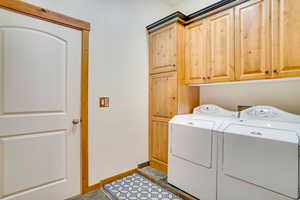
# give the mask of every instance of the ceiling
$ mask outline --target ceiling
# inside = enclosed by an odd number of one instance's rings
[[[187,15],[195,12],[219,1],[221,0],[159,0],[163,3],[167,5],[174,11],[180,11],[185,14]]]

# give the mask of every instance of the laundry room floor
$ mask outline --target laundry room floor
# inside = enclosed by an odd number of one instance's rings
[[[150,167],[145,167],[141,169],[138,169],[139,174],[140,174],[149,179],[153,182],[157,184],[180,196],[184,199],[193,200],[197,200],[197,199],[187,194],[167,183],[167,176],[164,174]],[[108,196],[104,191],[102,187],[101,189],[94,191],[84,195],[81,195],[67,200],[117,200],[111,196]]]
[[[99,189],[99,190],[94,191],[84,195],[78,196],[67,200],[112,200],[101,190],[103,189]]]

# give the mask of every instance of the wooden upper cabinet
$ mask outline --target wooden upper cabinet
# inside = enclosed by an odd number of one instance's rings
[[[186,27],[186,83],[190,84],[197,83],[225,82],[234,80],[234,16],[233,9],[230,9],[217,14],[191,25]]]
[[[151,74],[164,72],[171,71],[175,71],[176,69],[176,53],[177,49],[176,48],[177,32],[176,28],[178,28],[174,25],[150,34],[150,66],[150,72]]]
[[[175,72],[170,72],[168,73],[164,73],[152,75],[150,78],[151,96],[150,103],[151,101],[151,114],[153,117],[170,118],[174,116],[177,112],[177,73]]]
[[[208,58],[207,69],[207,82],[218,82],[233,81],[235,77],[234,74],[234,12],[233,8],[228,10],[224,11],[213,16],[208,18],[209,30]]]
[[[273,0],[273,29],[273,64],[273,77],[287,77],[300,76],[300,0]]]
[[[208,60],[207,57],[208,53],[207,49],[208,39],[208,26],[206,22],[206,20],[204,20],[193,24],[186,27],[186,46],[185,67],[186,67],[185,74],[185,79],[187,84],[198,83],[205,83],[206,81],[206,69]]]
[[[270,56],[271,52],[270,43],[270,8],[270,0],[251,0],[236,7],[235,8],[235,43],[236,67],[235,65],[236,73],[236,80],[253,80],[260,79],[271,78],[271,69]]]

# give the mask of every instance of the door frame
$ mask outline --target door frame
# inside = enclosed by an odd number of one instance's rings
[[[82,51],[81,74],[81,193],[83,194],[88,192],[99,188],[100,184],[89,186],[89,175],[88,171],[89,167],[88,158],[88,99],[89,61],[89,41],[90,23],[71,17],[43,8],[18,0],[0,0],[0,8],[8,9],[9,10],[23,14],[36,18],[53,23],[82,31]]]

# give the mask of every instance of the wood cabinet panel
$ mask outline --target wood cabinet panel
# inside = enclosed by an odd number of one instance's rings
[[[149,150],[150,166],[164,173],[167,173],[168,159],[168,121],[176,114],[190,113],[194,107],[198,106],[199,102],[199,88],[186,86],[184,83],[184,64],[185,62],[184,57],[185,51],[184,47],[185,29],[183,25],[179,23],[175,23],[163,28],[155,30],[150,32],[149,40],[150,44],[150,56],[149,93]]]
[[[208,30],[208,26],[205,20],[204,21],[200,21],[196,23],[186,27],[186,57],[185,55],[186,63],[185,61],[186,67],[186,83],[192,84],[193,83],[205,83],[206,81],[206,69],[208,60],[207,58]]]
[[[207,75],[207,80],[209,83],[214,82],[218,82],[233,81],[235,77],[234,76],[234,13],[233,8],[225,11],[208,18],[209,30],[209,43],[208,48],[209,56],[208,54]]]
[[[272,14],[273,20],[273,57],[273,71],[274,69],[273,76],[276,77],[285,77],[300,76],[300,0],[273,0],[273,10]]]
[[[151,143],[152,147],[151,148],[152,152],[151,154],[153,159],[166,163],[167,163],[168,159],[168,122],[166,121],[153,120],[151,124],[151,135],[152,135],[151,139]]]
[[[171,118],[173,116],[177,113],[177,73],[175,72],[170,72],[168,73],[164,73],[153,75],[152,74],[150,82],[151,92],[151,100],[150,98],[151,106],[150,104],[151,110],[151,115],[157,117],[167,118]]]
[[[150,57],[151,55],[150,62],[150,73],[158,73],[163,72],[172,71],[176,70],[176,42],[177,38],[176,31],[176,26],[171,26],[156,32],[150,34],[150,52],[151,50]]]
[[[270,62],[270,34],[269,30],[270,22],[270,4],[269,0],[251,0],[248,2],[240,5],[235,8],[235,38],[236,46],[235,44],[236,58],[236,80],[246,80],[261,79],[270,78],[271,76],[270,69],[271,71]]]

